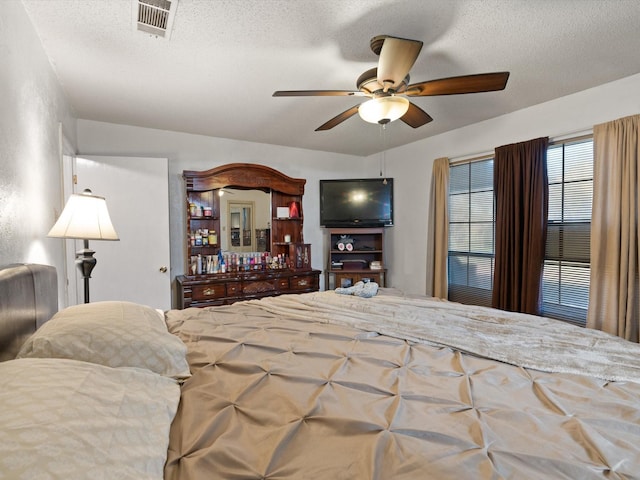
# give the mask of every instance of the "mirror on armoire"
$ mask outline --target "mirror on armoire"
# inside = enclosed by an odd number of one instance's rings
[[[227,251],[240,253],[245,252],[263,252],[268,251],[270,242],[270,234],[271,202],[270,193],[259,190],[247,190],[230,187],[221,188],[220,203],[221,247],[223,251]]]

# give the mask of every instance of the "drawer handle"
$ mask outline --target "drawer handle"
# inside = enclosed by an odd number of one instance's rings
[[[203,290],[203,294],[207,296],[209,296],[214,295],[215,291],[215,290],[211,288],[207,288]]]
[[[299,280],[298,283],[299,286],[306,286],[308,283],[308,281],[306,280]]]

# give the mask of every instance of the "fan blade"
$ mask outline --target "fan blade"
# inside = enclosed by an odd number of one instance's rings
[[[365,94],[361,92],[357,91],[337,90],[304,90],[302,91],[277,91],[273,93],[272,97],[287,97],[310,96],[364,96]]]
[[[509,72],[496,72],[489,73],[452,77],[428,81],[409,85],[404,93],[409,96],[431,96],[475,93],[486,92],[503,90],[506,86],[507,81],[509,76]]]
[[[400,118],[403,122],[412,127],[417,128],[430,122],[433,120],[432,117],[423,110],[414,104],[410,102],[408,111]]]
[[[417,58],[422,48],[423,42],[414,40],[405,39],[394,37],[386,37],[382,46],[377,71],[377,75],[378,83],[384,86],[385,93],[390,88],[397,89],[406,77]]]
[[[328,130],[334,127],[353,116],[358,112],[359,105],[357,105],[341,113],[335,117],[331,119],[316,129],[315,131],[319,131]]]

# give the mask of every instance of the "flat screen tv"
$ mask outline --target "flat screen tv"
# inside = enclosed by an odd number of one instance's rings
[[[320,225],[328,228],[353,227],[376,227],[393,225],[393,178],[372,178],[368,179],[320,180]]]

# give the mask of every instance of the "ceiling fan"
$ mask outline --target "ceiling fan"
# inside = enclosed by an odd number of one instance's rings
[[[379,57],[378,66],[363,73],[356,81],[357,91],[343,90],[313,90],[277,91],[273,93],[273,97],[302,96],[348,96],[369,97],[370,100],[350,108],[331,119],[316,129],[316,131],[329,130],[358,113],[367,122],[383,124],[399,119],[411,127],[417,128],[433,120],[430,115],[410,101],[405,97],[415,97],[477,93],[504,90],[509,76],[509,72],[497,72],[451,77],[409,84],[409,71],[415,62],[424,42],[385,35],[373,37],[370,42],[371,49]]]

